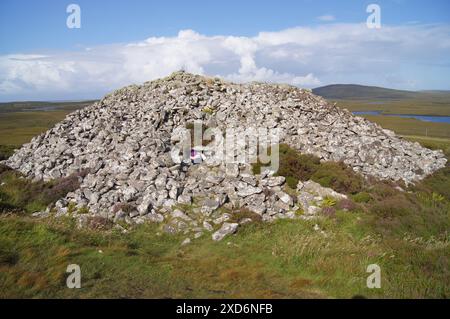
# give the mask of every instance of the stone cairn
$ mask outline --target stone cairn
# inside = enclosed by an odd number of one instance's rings
[[[445,165],[446,159],[441,151],[433,151],[397,137],[394,133],[334,105],[306,90],[291,86],[258,83],[236,84],[183,72],[176,72],[168,77],[120,89],[106,96],[100,101],[70,114],[62,121],[46,132],[34,138],[3,163],[36,180],[51,180],[82,171],[88,172],[80,176],[80,187],[37,216],[53,213],[57,216],[71,214],[83,224],[89,216],[100,216],[114,221],[117,227],[124,223],[137,224],[148,221],[161,223],[164,231],[185,233],[187,237],[184,243],[210,232],[214,241],[236,231],[239,225],[250,222],[251,218],[233,219],[232,210],[245,209],[259,215],[264,222],[280,218],[313,218],[320,209],[321,202],[328,197],[340,199],[346,197],[311,181],[300,182],[295,190],[287,189],[284,178],[267,169],[254,176],[249,162],[203,162],[195,164],[185,159],[178,160],[174,154],[182,147],[176,133],[185,130],[187,124],[201,121],[205,126],[225,132],[230,127],[261,127],[279,130],[279,141],[303,153],[316,155],[323,160],[341,161],[363,175],[388,180],[401,180],[408,184],[421,179]],[[221,145],[218,138],[211,141],[210,149]]]

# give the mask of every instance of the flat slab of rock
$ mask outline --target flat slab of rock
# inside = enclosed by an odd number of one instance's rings
[[[236,187],[237,189],[237,195],[241,197],[246,197],[254,194],[258,194],[262,192],[263,190],[262,188],[258,187],[252,186],[244,182],[239,182]]]
[[[212,235],[212,239],[215,241],[219,241],[223,239],[227,235],[235,233],[239,225],[238,223],[229,223],[225,222],[220,229],[213,233]]]
[[[346,199],[347,197],[346,195],[342,194],[339,193],[330,188],[328,188],[324,187],[317,183],[311,180],[305,182],[304,183],[300,181],[297,185],[297,190],[300,191],[307,192],[324,198],[327,197],[332,197],[338,199]]]

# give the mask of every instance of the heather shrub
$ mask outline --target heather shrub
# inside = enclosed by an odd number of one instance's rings
[[[339,201],[336,206],[337,209],[342,210],[352,211],[357,209],[357,206],[352,200],[348,199],[343,199]]]
[[[376,201],[369,206],[371,211],[378,216],[383,217],[392,217],[401,215],[405,215],[417,211],[417,206],[410,200],[401,194],[399,194],[394,196],[388,197],[381,200]]]
[[[48,205],[55,202],[69,193],[79,188],[80,182],[80,177],[85,176],[88,171],[81,171],[66,177],[54,180],[49,182],[39,181],[35,182],[29,179],[25,178],[18,172],[10,169],[0,168],[0,182],[4,184],[0,188],[0,206],[2,210],[23,210],[29,212],[34,212],[45,209]]]
[[[9,167],[5,165],[1,164],[0,165],[0,175],[4,173],[5,172],[13,170]]]
[[[304,181],[309,180],[320,164],[320,160],[318,157],[311,155],[305,155],[293,149],[286,144],[279,144],[279,168],[276,175],[280,176],[284,176],[289,187],[295,189],[299,180]],[[268,164],[263,164],[259,161],[253,165],[253,174],[260,174],[262,166],[267,166]],[[271,154],[270,149],[267,153]]]
[[[252,222],[257,222],[261,221],[261,216],[252,211],[249,210],[245,208],[242,208],[238,210],[234,210],[230,212],[231,217],[228,222],[234,223],[238,223],[244,219],[248,218],[252,220]]]
[[[89,218],[87,223],[88,227],[94,230],[108,230],[112,228],[113,224],[114,223],[110,220],[106,218],[99,216],[95,216]]]
[[[363,182],[363,177],[352,170],[352,169],[341,162],[323,162],[317,169],[311,177],[312,180],[322,185],[322,186],[331,188],[338,192],[343,193],[350,194],[354,194],[362,190]]]
[[[279,163],[280,165],[278,170],[277,175],[286,177],[286,178],[290,177],[291,181],[296,183],[290,187],[295,189],[297,184],[299,180],[304,181],[309,180],[314,173],[318,168],[320,164],[320,159],[313,155],[308,155],[302,154],[285,144],[279,144]]]
[[[14,152],[17,147],[13,145],[0,145],[0,160],[5,160],[9,158]]]
[[[130,213],[137,209],[136,208],[136,207],[130,204],[126,203],[119,203],[114,206],[113,209],[112,213],[116,214],[117,212],[121,210],[126,213]]]
[[[339,192],[350,194],[356,193],[362,189],[363,185],[363,177],[341,162],[323,162],[322,164],[317,156],[307,154],[303,154],[293,149],[286,144],[279,144],[279,168],[276,175],[280,176],[284,176],[289,187],[295,189],[297,185],[298,181],[306,181],[310,179],[325,187],[331,188]],[[260,174],[262,165],[259,161],[253,165],[253,174]]]
[[[335,217],[336,213],[336,209],[334,207],[329,206],[322,208],[321,213],[321,214],[327,217]]]
[[[437,200],[431,195],[425,195],[429,198],[425,199],[421,195],[399,193],[393,196],[375,201],[367,205],[368,209],[372,216],[369,224],[377,231],[384,234],[394,234],[415,233],[416,235],[425,237],[438,235],[446,237],[450,226],[450,220],[447,215],[450,210],[450,203],[446,200]]]
[[[379,181],[368,189],[373,196],[378,199],[383,199],[394,196],[395,195],[399,193],[400,193],[400,191],[394,188],[390,183],[382,181]]]
[[[72,174],[70,176],[52,181],[48,183],[42,183],[36,191],[40,191],[42,192],[41,196],[42,200],[49,203],[54,202],[63,197],[68,193],[73,191],[79,188],[80,183],[78,174]]]
[[[450,200],[450,165],[448,164],[447,166],[433,173],[432,175],[428,176],[418,183],[417,183],[409,188],[413,191],[419,191],[431,193],[438,193],[444,196],[448,200]]]

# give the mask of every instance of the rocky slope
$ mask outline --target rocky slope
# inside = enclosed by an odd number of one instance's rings
[[[3,163],[32,178],[49,180],[85,170],[89,172],[82,180],[80,188],[56,204],[57,214],[76,213],[75,207],[87,207],[91,214],[98,214],[117,221],[138,222],[149,220],[165,223],[166,230],[191,232],[199,236],[205,231],[217,230],[214,238],[221,239],[221,234],[235,231],[237,224],[226,222],[230,217],[218,208],[245,207],[261,215],[264,220],[294,216],[295,210],[302,209],[309,214],[314,214],[323,194],[333,192],[312,183],[299,185],[298,194],[288,194],[284,188],[284,177],[274,177],[269,170],[257,176],[252,174],[249,163],[204,163],[197,165],[176,159],[172,155],[180,143],[175,132],[200,119],[206,126],[224,131],[230,127],[262,127],[280,129],[280,141],[304,153],[314,154],[325,160],[342,161],[360,173],[383,179],[400,180],[410,183],[420,179],[445,165],[446,160],[441,152],[427,149],[397,137],[394,133],[332,105],[309,91],[289,86],[256,83],[246,84],[235,84],[181,72],[177,72],[166,78],[123,88],[114,92],[95,104],[70,114],[52,129],[34,138]],[[222,143],[217,138],[209,145],[212,149]],[[343,196],[335,193],[330,196]]]

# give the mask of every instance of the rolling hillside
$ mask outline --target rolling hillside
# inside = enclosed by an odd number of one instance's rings
[[[340,106],[348,109],[352,111],[379,111],[385,114],[414,114],[421,115],[450,116],[450,91],[412,91],[398,90],[379,87],[348,84],[334,84],[313,89],[313,93],[336,103]]]
[[[373,86],[368,86],[352,84],[335,84],[333,85],[329,85],[313,89],[313,93],[328,99],[338,99],[351,100],[355,99],[360,100],[378,100],[382,99],[387,100],[404,100],[409,99],[432,100],[440,101],[443,100],[450,101],[450,91],[440,90],[411,91],[391,89]]]
[[[313,93],[321,96],[328,99],[398,99],[405,99],[418,98],[420,95],[429,94],[431,93],[425,93],[409,91],[389,89],[380,87],[368,86],[349,84],[336,84],[321,87],[313,89]]]

